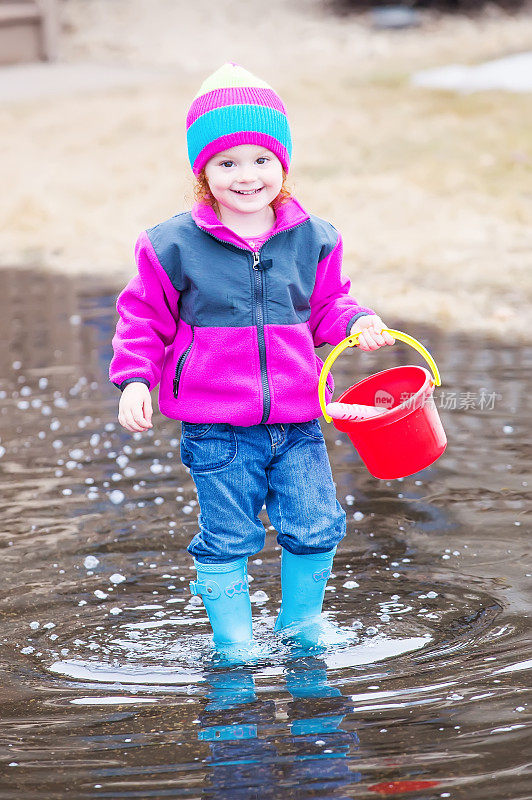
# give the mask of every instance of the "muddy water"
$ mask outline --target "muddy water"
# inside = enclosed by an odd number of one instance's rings
[[[265,656],[253,665],[227,668],[212,655],[204,608],[189,597],[191,563],[185,549],[195,530],[197,509],[193,484],[178,458],[179,425],[157,415],[153,433],[131,436],[116,425],[117,392],[106,377],[114,319],[114,289],[89,282],[7,270],[2,273],[0,403],[1,564],[0,637],[2,658],[0,798],[346,798],[403,797],[525,800],[532,797],[530,717],[530,466],[531,347],[512,347],[389,322],[421,339],[436,358],[445,384],[435,396],[449,439],[448,451],[435,465],[403,481],[380,481],[370,477],[346,437],[323,423],[341,502],[348,512],[348,534],[340,546],[324,603],[329,621],[351,632],[351,640],[304,653],[278,640],[271,630],[280,600],[279,553],[272,530],[265,549],[250,564],[254,622]],[[339,390],[372,372],[401,363],[419,363],[419,357],[404,344],[376,354],[348,353],[334,367]]]

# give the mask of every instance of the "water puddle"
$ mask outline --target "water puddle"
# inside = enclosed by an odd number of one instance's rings
[[[323,423],[340,499],[348,514],[348,533],[340,546],[326,595],[324,633],[318,648],[301,652],[272,633],[280,598],[279,551],[270,528],[265,549],[249,563],[255,632],[262,652],[254,662],[230,667],[213,656],[204,607],[187,590],[193,573],[186,547],[195,530],[198,508],[193,484],[179,460],[179,424],[157,416],[149,434],[129,436],[116,422],[117,392],[106,380],[114,318],[115,287],[38,273],[4,270],[1,302],[0,461],[1,637],[4,674],[0,724],[2,732],[0,798],[252,798],[385,796],[517,800],[530,797],[530,624],[530,411],[532,346],[519,348],[389,321],[420,339],[436,358],[444,382],[435,399],[449,439],[448,450],[434,466],[404,480],[378,481],[368,474],[347,437]],[[418,360],[409,347],[399,344],[378,354],[347,353],[334,366],[338,392],[373,371]]]

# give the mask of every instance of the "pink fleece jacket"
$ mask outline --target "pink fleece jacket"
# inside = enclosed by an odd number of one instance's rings
[[[171,418],[192,422],[223,422],[246,426],[267,422],[303,422],[319,416],[318,379],[323,363],[313,349],[324,344],[336,345],[348,335],[352,324],[358,317],[375,312],[362,306],[349,294],[350,282],[341,272],[342,241],[339,233],[330,223],[306,212],[294,197],[287,202],[276,207],[276,223],[266,236],[246,240],[222,224],[210,206],[196,202],[191,212],[184,212],[140,234],[136,247],[137,274],[127,285],[116,301],[119,318],[113,342],[114,354],[110,367],[110,379],[120,388],[137,379],[154,389],[160,382],[159,403],[161,412]],[[326,401],[332,397],[332,379],[330,375]]]

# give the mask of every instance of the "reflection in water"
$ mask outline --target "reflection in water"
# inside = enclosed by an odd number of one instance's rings
[[[249,797],[253,787],[261,787],[261,795],[273,797],[282,795],[282,787],[312,785],[312,791],[335,792],[348,784],[358,781],[362,777],[350,769],[359,743],[357,733],[339,729],[345,715],[353,710],[353,702],[342,696],[341,689],[328,685],[326,664],[315,657],[288,662],[283,675],[286,689],[293,699],[287,714],[288,732],[282,737],[271,741],[261,735],[263,727],[276,724],[276,708],[274,700],[258,701],[253,673],[242,669],[221,673],[206,673],[206,680],[211,688],[206,695],[209,700],[200,716],[202,726],[197,738],[209,743],[210,756],[204,760],[211,770],[208,786],[202,790],[205,798],[226,798],[228,792],[237,797]],[[309,707],[309,701],[318,701]],[[282,682],[277,690],[283,691]]]
[[[347,437],[324,425],[340,500],[348,512],[348,532],[339,549],[325,602],[331,633],[335,624],[353,632],[352,640],[339,645],[326,637],[314,653],[298,653],[272,633],[280,598],[279,553],[271,529],[264,549],[249,565],[255,631],[265,656],[253,665],[227,669],[213,657],[205,611],[187,591],[192,570],[186,547],[196,527],[197,503],[193,483],[179,461],[179,425],[157,415],[149,434],[130,436],[116,424],[117,393],[106,377],[114,319],[114,288],[37,273],[4,271],[0,312],[0,457],[1,637],[4,672],[1,712],[2,798],[263,797],[373,798],[377,796],[519,800],[529,797],[530,668],[528,611],[530,583],[530,404],[532,347],[514,348],[421,328],[409,331],[429,347],[443,375],[439,410],[450,442],[445,455],[431,467],[402,481],[378,481],[368,474]],[[399,344],[378,354],[348,353],[334,365],[338,393],[364,374],[414,360],[410,349]]]
[[[362,777],[354,768],[359,740],[356,732],[339,729],[347,713],[353,712],[353,704],[350,698],[344,697],[338,687],[330,686],[327,681],[326,664],[318,659],[308,659],[306,664],[299,660],[288,665],[286,672],[286,687],[294,699],[290,706],[288,716],[294,756],[289,773],[295,786],[313,782],[313,790],[323,792],[323,796],[335,790],[335,796],[342,797],[336,791],[359,781]],[[314,698],[317,702],[309,703]]]
[[[262,786],[270,786],[274,778],[270,764],[275,763],[276,750],[273,744],[259,735],[260,727],[275,719],[275,705],[273,701],[257,702],[253,673],[240,669],[236,669],[231,672],[208,672],[205,677],[210,689],[206,695],[209,700],[199,718],[202,724],[197,739],[208,744],[209,754],[203,758],[208,769],[206,785],[201,794],[204,798],[249,797]]]

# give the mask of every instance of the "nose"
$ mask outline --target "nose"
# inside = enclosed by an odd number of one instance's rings
[[[246,165],[242,165],[238,173],[237,180],[242,183],[252,183],[256,181],[256,177],[255,173],[254,166],[250,164]]]

